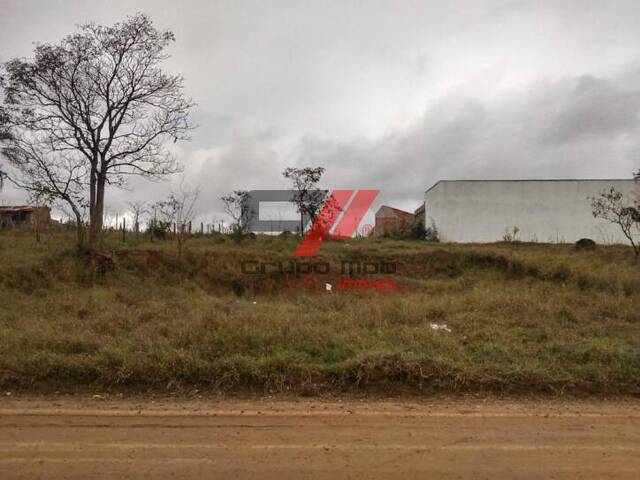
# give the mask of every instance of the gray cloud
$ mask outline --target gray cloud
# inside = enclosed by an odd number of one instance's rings
[[[428,108],[412,126],[371,140],[359,139],[343,142],[310,138],[300,141],[297,161],[327,166],[329,178],[334,182],[345,181],[354,186],[382,188],[388,200],[408,206],[419,202],[423,191],[438,180],[446,178],[478,178],[629,177],[638,160],[640,138],[637,134],[640,100],[636,91],[620,87],[616,78],[597,78],[580,76],[552,81],[535,82],[491,100],[460,97],[454,92]]]
[[[291,165],[321,165],[327,167],[326,188],[380,188],[380,201],[404,208],[416,208],[425,189],[443,178],[480,178],[627,177],[640,167],[638,125],[640,70],[640,30],[636,29],[640,6],[636,1],[539,2],[471,1],[449,2],[368,2],[364,5],[348,2],[223,2],[113,1],[108,9],[96,7],[102,3],[71,1],[54,3],[4,0],[0,28],[0,59],[30,54],[33,40],[54,41],[73,29],[73,24],[90,20],[109,24],[138,9],[149,13],[160,26],[173,28],[178,38],[168,68],[184,73],[189,94],[199,103],[193,119],[200,125],[190,144],[177,145],[176,153],[184,165],[186,182],[203,187],[199,208],[205,218],[223,217],[218,197],[235,188],[285,188],[280,172]],[[111,191],[108,200],[112,211],[124,211],[128,199],[160,199],[172,187],[172,181],[156,184],[134,179],[128,191]],[[19,201],[20,194],[7,187],[1,194],[0,202]]]
[[[543,140],[555,143],[561,143],[571,141],[583,136],[611,137],[627,132],[631,132],[637,128],[639,119],[640,95],[640,90],[623,90],[610,81],[589,75],[585,75],[577,79],[574,87],[559,104],[556,114],[543,134]]]

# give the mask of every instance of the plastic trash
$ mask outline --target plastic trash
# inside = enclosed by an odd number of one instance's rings
[[[431,329],[436,330],[443,330],[447,332],[451,332],[451,329],[445,324],[431,323],[430,325]]]

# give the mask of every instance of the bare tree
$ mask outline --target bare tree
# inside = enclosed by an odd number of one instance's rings
[[[170,230],[172,224],[173,224],[178,247],[178,256],[182,255],[185,243],[188,236],[190,234],[189,227],[195,216],[195,206],[200,193],[200,189],[191,189],[187,188],[181,183],[179,188],[176,192],[172,192],[166,200],[156,203],[156,208],[165,229],[168,225]]]
[[[237,238],[241,238],[243,234],[247,231],[250,220],[254,213],[251,209],[249,203],[249,192],[242,190],[237,190],[230,194],[222,197],[221,198],[225,212],[233,219],[232,230]]]
[[[591,198],[592,211],[595,218],[601,218],[619,226],[625,236],[630,242],[636,256],[640,257],[640,245],[635,236],[640,234],[640,198],[632,199],[625,199],[622,193],[612,187],[607,191],[603,191],[599,197]]]
[[[325,170],[323,167],[310,167],[298,168],[288,167],[283,172],[283,176],[292,181],[294,192],[294,196],[293,200],[300,214],[300,231],[301,235],[304,233],[305,219],[309,218],[313,221],[316,217],[327,196],[327,192],[323,190],[318,189],[318,184]]]
[[[133,201],[127,203],[131,211],[133,218],[133,224],[135,233],[138,234],[140,229],[140,221],[143,215],[148,213],[147,203],[143,201]]]
[[[4,82],[5,104],[8,113],[11,137],[8,148],[17,147],[13,159],[20,165],[29,164],[21,173],[47,178],[47,170],[62,174],[70,165],[74,172],[66,177],[77,178],[78,171],[87,172],[77,183],[86,185],[85,200],[89,210],[89,245],[95,247],[102,229],[106,185],[123,186],[128,175],[141,175],[153,179],[180,170],[174,158],[166,146],[167,141],[186,140],[190,127],[189,112],[194,103],[184,97],[182,76],[164,73],[160,66],[168,57],[166,49],[174,39],[173,33],[156,29],[147,15],[138,14],[112,26],[102,26],[92,23],[81,26],[77,32],[64,38],[59,44],[37,44],[32,60],[14,59],[5,64],[6,78]],[[33,161],[32,155],[16,159],[36,145],[43,163]],[[50,182],[26,182],[41,185],[44,191],[58,191]]]

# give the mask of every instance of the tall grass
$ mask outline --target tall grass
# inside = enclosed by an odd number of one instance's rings
[[[191,239],[180,259],[171,241],[149,243],[139,238],[124,246],[113,239],[113,264],[101,271],[73,254],[73,237],[60,233],[39,244],[27,234],[4,232],[0,234],[0,387],[30,390],[94,388],[172,390],[194,386],[218,390],[291,391],[314,394],[328,391],[429,392],[481,392],[488,391],[640,394],[640,266],[626,247],[600,247],[593,251],[577,251],[571,246],[531,244],[453,245],[376,239],[325,242],[318,259],[332,264],[330,275],[242,274],[241,260],[275,261],[291,259],[298,242],[295,237],[260,237],[237,244],[224,236],[208,236]],[[338,290],[341,260],[358,259],[377,261],[383,259],[397,263],[396,291]],[[451,331],[431,329],[431,323],[446,324]],[[325,283],[335,285],[329,293]]]

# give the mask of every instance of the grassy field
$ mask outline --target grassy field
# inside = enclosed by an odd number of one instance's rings
[[[629,248],[601,246],[592,251],[576,251],[572,246],[510,243],[469,246],[383,239],[366,239],[326,242],[317,260],[331,263],[329,275],[242,274],[239,263],[244,260],[268,262],[291,259],[298,241],[295,237],[260,237],[237,244],[222,236],[191,238],[181,259],[172,241],[148,243],[131,237],[127,246],[113,240],[113,263],[91,268],[73,255],[73,236],[59,233],[38,244],[31,234],[4,232],[0,234],[0,387],[7,389],[44,390],[131,389],[162,392],[188,389],[273,392],[291,391],[311,395],[327,392],[444,393],[470,392],[640,394],[640,267]],[[338,290],[340,265],[345,259],[396,262],[396,290]],[[446,324],[451,331],[432,329],[431,324]]]

